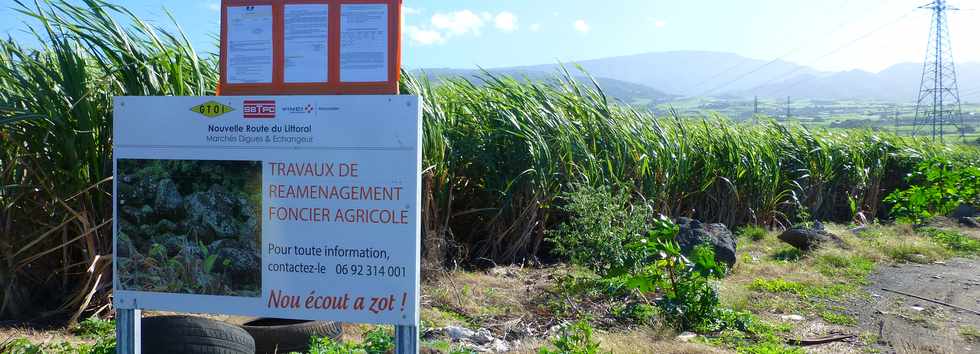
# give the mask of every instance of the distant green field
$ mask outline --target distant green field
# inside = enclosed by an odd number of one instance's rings
[[[912,135],[914,130],[915,105],[909,104],[875,101],[845,100],[840,101],[807,99],[791,100],[789,104],[789,118],[787,114],[786,101],[760,99],[758,103],[758,117],[756,113],[756,105],[753,100],[712,98],[687,98],[666,103],[652,104],[645,101],[635,100],[633,106],[640,106],[644,104],[657,115],[668,115],[672,111],[682,116],[703,116],[720,115],[739,121],[744,121],[761,118],[764,120],[771,119],[782,122],[791,122],[814,128],[865,128],[896,133],[902,135]],[[974,143],[980,136],[980,104],[963,104],[962,109],[967,130],[962,140]],[[947,125],[944,137],[945,141],[961,141],[960,134],[956,127]],[[930,126],[921,126],[918,131],[918,136],[931,136],[932,132]]]

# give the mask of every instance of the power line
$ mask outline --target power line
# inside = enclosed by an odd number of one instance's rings
[[[842,50],[870,37],[884,29],[899,22],[912,14],[915,10],[912,10],[895,19],[860,36],[826,53],[815,59],[807,62],[818,61],[838,53]],[[790,77],[794,74],[805,68],[806,67],[799,67],[768,81],[758,86],[762,87],[778,81],[781,81]],[[816,76],[800,80],[785,88],[782,90],[788,90],[796,87],[803,83],[808,82],[817,78]]]
[[[800,50],[808,46],[804,45],[795,48],[786,53],[755,68],[731,80],[701,93],[697,96],[705,96],[722,88],[726,87],[767,67],[781,60],[790,55],[794,54]],[[841,31],[851,24],[863,18],[859,16],[847,21],[843,21],[839,24],[832,30],[820,36],[823,37],[831,35]],[[874,5],[865,9],[868,10],[874,8]],[[861,11],[858,13],[867,13],[870,11]],[[892,0],[887,0],[882,5],[886,4]],[[723,74],[727,74],[727,72],[723,72]],[[700,86],[701,84],[696,85]]]
[[[720,77],[744,65],[748,61],[744,60],[726,69],[719,71],[694,85],[695,88],[699,88],[711,81]],[[762,65],[765,66],[772,64],[774,62],[793,54],[806,47],[807,46],[799,46],[773,60]],[[849,2],[849,0],[844,0],[835,7],[830,8],[831,10],[822,14],[827,15],[832,13],[839,12],[843,5]],[[843,27],[844,23],[843,22],[834,27],[836,29],[829,33],[830,34],[836,33],[838,31]],[[790,35],[791,36],[785,36],[780,42],[784,42],[790,40],[794,36]],[[851,19],[851,21],[859,19],[860,15]],[[862,13],[865,11],[861,11],[858,13]]]

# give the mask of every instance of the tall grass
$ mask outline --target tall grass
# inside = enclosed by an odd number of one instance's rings
[[[884,191],[894,188],[916,162],[936,154],[963,161],[977,160],[977,149],[943,145],[864,130],[817,131],[770,122],[759,126],[736,123],[721,117],[687,118],[673,116],[654,118],[650,113],[611,103],[595,82],[584,84],[566,72],[547,84],[485,74],[473,80],[445,80],[438,88],[410,78],[405,80],[403,91],[424,96],[426,189],[434,205],[428,209],[427,235],[443,244],[463,245],[469,259],[487,258],[499,262],[517,261],[542,254],[544,231],[562,219],[554,206],[572,184],[611,185],[627,189],[635,196],[652,202],[659,214],[686,216],[730,225],[755,224],[782,226],[807,218],[849,220],[858,212],[869,217],[879,216]]]
[[[557,210],[571,184],[614,185],[652,203],[657,212],[675,216],[684,215],[731,225],[748,224],[786,225],[806,216],[844,220],[853,217],[851,205],[868,215],[878,215],[883,192],[895,187],[916,162],[936,154],[966,160],[980,157],[976,149],[941,145],[869,131],[815,131],[772,123],[752,126],[717,117],[694,118],[660,117],[612,102],[594,82],[583,82],[565,71],[546,84],[484,74],[476,79],[452,79],[437,85],[405,75],[401,91],[422,96],[424,120],[423,224],[425,261],[432,267],[455,261],[513,262],[546,255],[545,232],[566,217]],[[98,0],[73,1],[45,0],[40,5],[17,2],[19,12],[34,19],[33,31],[41,46],[27,48],[12,40],[0,41],[0,287],[0,318],[69,314],[71,319],[104,308],[110,287],[111,255],[111,97],[123,95],[211,95],[216,82],[216,58],[197,54],[182,33],[155,29],[123,8]]]
[[[95,0],[66,2],[58,0],[35,3],[15,1],[14,9],[35,23],[29,30],[40,44],[29,48],[9,39],[0,43],[0,197],[0,318],[70,314],[73,323],[85,309],[104,306],[111,284],[111,97],[118,95],[209,95],[217,78],[212,59],[201,59],[184,37],[155,29],[122,7]]]

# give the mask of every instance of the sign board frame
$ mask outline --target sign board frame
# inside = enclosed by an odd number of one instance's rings
[[[401,63],[401,10],[402,0],[222,0],[221,5],[220,60],[220,79],[217,91],[219,96],[276,95],[320,95],[343,94],[398,94]],[[341,18],[343,5],[383,4],[387,5],[387,29],[388,34],[387,57],[387,80],[374,82],[341,82]],[[273,50],[272,83],[228,83],[228,43],[229,39],[228,26],[228,8],[241,6],[272,6],[273,28],[272,44]],[[284,79],[285,56],[284,41],[284,10],[286,5],[309,5],[313,4],[329,5],[328,16],[327,83],[286,83]]]
[[[116,97],[114,105],[114,134],[127,134],[126,138],[115,135],[113,142],[114,183],[113,275],[114,305],[118,310],[117,323],[118,353],[140,353],[140,310],[149,309],[185,312],[208,312],[301,319],[326,319],[347,322],[387,323],[396,325],[397,353],[412,353],[418,350],[418,324],[420,312],[421,192],[422,124],[419,97],[402,95],[398,96],[276,96],[230,97]],[[411,185],[414,192],[399,201],[399,205],[407,205],[413,223],[400,228],[396,237],[413,237],[409,244],[403,241],[391,251],[408,251],[411,264],[401,263],[409,268],[408,276],[413,288],[405,306],[410,308],[411,318],[396,321],[384,320],[366,320],[362,317],[338,317],[331,314],[319,317],[282,315],[276,312],[226,311],[227,305],[213,306],[188,303],[199,300],[252,304],[222,296],[183,294],[144,293],[120,288],[119,261],[120,204],[115,198],[121,198],[119,187],[128,174],[121,174],[119,161],[129,159],[226,161],[242,161],[245,154],[272,155],[263,149],[270,149],[282,160],[310,161],[335,159],[339,156],[355,156],[369,160],[366,156],[375,156],[375,164],[387,151],[404,158],[413,153],[412,161],[388,164],[376,171],[390,171],[398,166],[414,165],[414,171],[392,181],[396,185]],[[258,127],[272,127],[278,125],[308,124],[313,127],[309,132],[290,135],[328,138],[330,142],[318,141],[307,146],[270,144],[266,134],[264,142],[246,144],[206,139],[205,135],[213,135],[211,126],[247,125]],[[262,157],[261,210],[270,207],[266,200],[271,191],[266,160]],[[260,235],[262,248],[261,271],[266,274],[266,243],[276,240],[265,235],[277,225],[267,225],[263,215]],[[274,109],[269,112],[253,112],[247,109],[251,102],[272,102]],[[411,113],[414,123],[385,123],[386,119],[405,119]],[[261,285],[260,304],[269,300],[268,288]],[[290,283],[309,285],[305,292],[318,286],[307,279]],[[317,183],[308,176],[294,181],[300,184]],[[402,118],[386,117],[394,109]],[[412,244],[412,250],[394,249]],[[160,120],[159,115],[168,115],[168,121]],[[309,204],[307,200],[299,200],[301,206]],[[343,289],[344,281],[335,285]],[[316,149],[304,154],[303,149]],[[357,236],[370,235],[370,230]],[[286,236],[276,234],[280,241]],[[165,107],[175,107],[169,113]],[[170,130],[172,135],[160,133]]]

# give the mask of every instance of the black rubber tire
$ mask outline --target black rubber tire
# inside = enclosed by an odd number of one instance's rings
[[[237,326],[223,322],[200,317],[188,316],[160,316],[142,319],[142,352],[146,354],[169,353],[204,354],[255,354],[255,342],[248,332]]]
[[[311,337],[327,337],[333,339],[339,339],[343,332],[342,323],[330,321],[315,321],[268,318],[260,318],[245,323],[241,327],[254,337],[256,348],[255,354],[271,354],[275,353],[304,352],[308,351]]]

